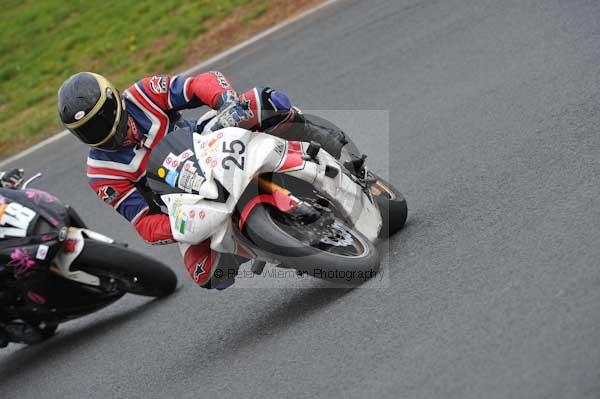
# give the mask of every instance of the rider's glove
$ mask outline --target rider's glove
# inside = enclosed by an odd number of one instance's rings
[[[24,171],[23,169],[16,169],[16,168],[8,171],[0,172],[0,184],[2,188],[14,189],[19,187],[23,181]]]
[[[234,92],[229,91],[221,95],[221,97],[217,103],[218,111],[215,116],[206,123],[202,128],[202,132],[213,132],[228,127],[237,127],[243,122],[253,117],[252,112],[248,109],[248,105],[240,102],[237,96]]]
[[[219,97],[216,101],[216,103],[214,109],[219,110],[223,109],[226,106],[231,103],[239,102],[239,98],[237,93],[236,92],[232,90],[228,90],[219,96]]]

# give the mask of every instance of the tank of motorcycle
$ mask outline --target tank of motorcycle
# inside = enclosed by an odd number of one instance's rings
[[[24,274],[36,268],[45,268],[49,267],[53,259],[60,249],[66,237],[69,218],[67,207],[51,194],[34,189],[18,190],[0,189],[0,267],[11,269],[17,274]]]

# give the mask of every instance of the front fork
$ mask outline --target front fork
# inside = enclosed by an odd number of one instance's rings
[[[264,191],[273,197],[279,210],[300,219],[305,223],[310,223],[319,218],[320,214],[312,205],[295,197],[290,191],[270,180],[268,180],[262,176],[259,176],[257,180],[259,187]]]
[[[100,286],[100,279],[96,276],[80,270],[71,271],[71,265],[83,250],[85,243],[85,238],[89,238],[98,241],[109,243],[114,243],[114,240],[97,232],[83,228],[69,227],[65,242],[70,245],[60,251],[55,258],[54,265],[49,269],[53,272],[60,275],[65,278],[83,284],[94,286]]]
[[[320,212],[310,204],[294,196],[290,191],[268,179],[260,175],[257,179],[258,186],[264,193],[257,195],[249,200],[242,210],[239,221],[239,231],[243,231],[246,220],[256,205],[267,203],[275,207],[279,210],[300,219],[305,223],[310,223],[316,220],[320,217]],[[254,258],[251,265],[251,271],[259,276],[263,272],[266,262]]]

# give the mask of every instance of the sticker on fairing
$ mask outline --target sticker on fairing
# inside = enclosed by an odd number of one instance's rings
[[[194,163],[195,162],[187,160],[189,161],[185,161],[183,165],[183,170],[189,171],[193,173],[196,172],[197,168],[194,165]]]
[[[175,224],[177,231],[178,231],[182,234],[184,234],[187,220],[187,216],[185,212],[182,210],[181,205],[180,203],[175,203],[172,213],[173,214],[169,215],[175,219]]]
[[[170,170],[167,175],[165,179],[166,183],[170,186],[172,187],[176,187],[176,183],[179,173],[173,170]]]
[[[194,153],[192,150],[188,149],[186,150],[177,156],[183,161],[184,160],[186,160],[191,157]]]
[[[188,170],[184,168],[181,172],[178,181],[177,187],[189,193],[193,191],[198,191],[201,185],[204,180],[204,178],[198,174]],[[194,167],[194,172],[196,169]]]
[[[194,177],[195,176],[193,172],[189,171],[184,168],[181,172],[179,176],[179,178],[177,182],[177,187],[187,192],[191,192],[192,186],[192,181]]]
[[[25,237],[30,223],[36,217],[36,212],[15,202],[8,204],[5,203],[0,205],[0,226],[10,226],[0,228],[0,238],[6,236],[21,237]]]
[[[7,236],[12,237],[26,237],[26,230],[16,228],[6,227],[0,227],[0,238],[3,238]]]
[[[45,260],[46,259],[49,247],[46,245],[39,245],[38,249],[36,253],[36,259],[43,260]]]
[[[278,155],[283,155],[283,154],[285,150],[285,143],[283,142],[278,142],[275,147],[274,150]]]
[[[192,191],[199,192],[200,190],[200,188],[205,179],[201,176],[199,175],[195,175],[192,181],[192,186],[191,184]]]
[[[181,163],[182,159],[172,153],[169,153],[167,157],[164,160],[162,166],[171,171],[172,171],[176,170]]]
[[[182,234],[186,233],[185,232],[186,220],[182,218],[183,219],[180,219],[178,226],[178,231]]]

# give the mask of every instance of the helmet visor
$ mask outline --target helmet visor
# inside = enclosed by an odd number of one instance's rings
[[[114,134],[119,121],[121,118],[121,107],[119,103],[120,99],[118,95],[112,95],[108,96],[104,96],[104,102],[96,112],[82,125],[75,128],[68,128],[73,133],[82,141],[87,144],[92,146],[100,144]]]
[[[106,151],[115,151],[121,148],[124,144],[127,134],[128,127],[127,122],[127,116],[123,114],[123,117],[120,117],[115,128],[114,133],[110,135],[108,139],[99,144],[93,146]]]

